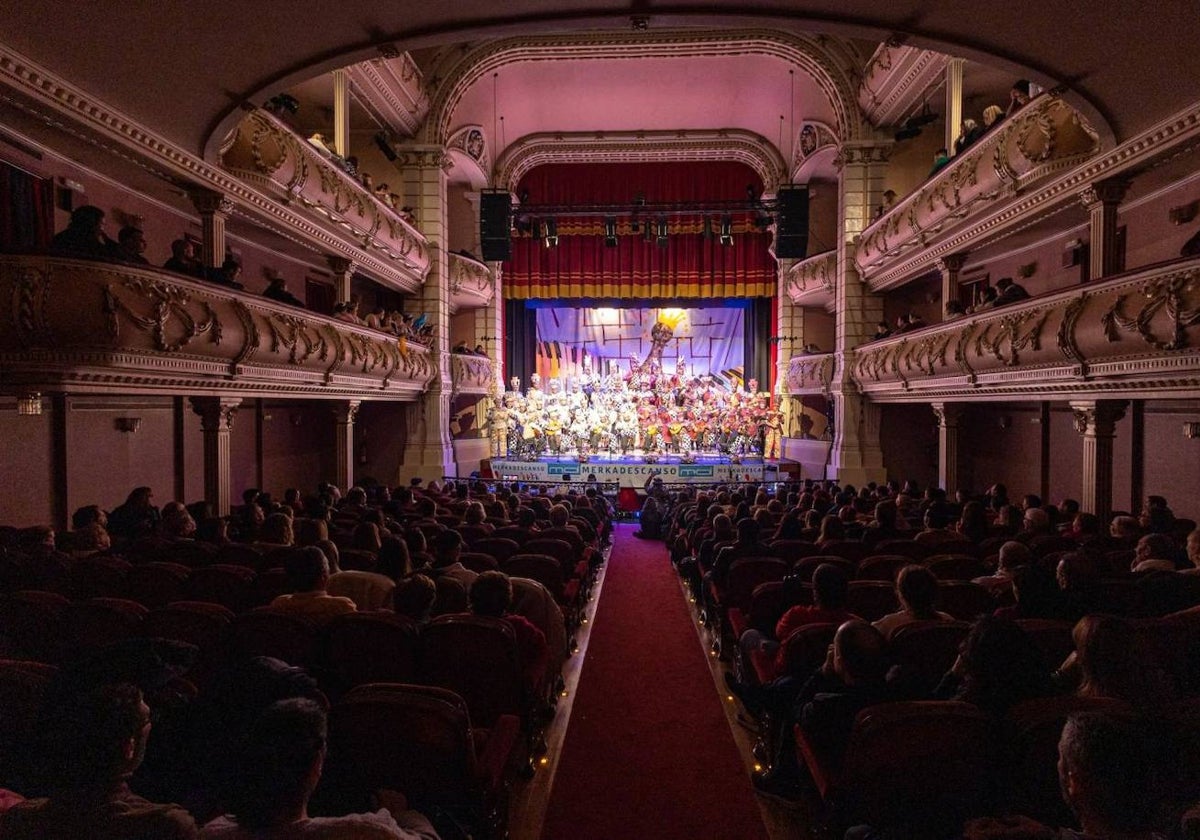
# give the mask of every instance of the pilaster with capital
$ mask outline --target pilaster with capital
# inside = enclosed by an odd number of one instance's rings
[[[962,465],[959,454],[959,422],[962,412],[962,405],[943,402],[932,402],[931,406],[938,423],[938,476],[939,486],[951,496],[959,489],[963,489],[965,485],[962,479]]]
[[[226,252],[226,243],[225,226],[228,215],[232,212],[233,202],[221,193],[208,190],[197,189],[189,192],[189,197],[200,215],[202,232],[202,252],[200,256],[205,268],[218,268],[224,263]]]
[[[348,258],[329,254],[326,259],[333,276],[337,302],[348,302],[351,297],[351,288],[353,275],[356,268],[356,263]]]
[[[854,484],[886,480],[879,439],[879,409],[860,393],[851,376],[854,349],[874,336],[875,325],[884,317],[882,299],[871,293],[855,268],[854,253],[858,236],[871,221],[874,209],[882,202],[890,142],[857,142],[843,144],[835,162],[840,171],[838,212],[837,273],[835,292],[835,369],[831,390],[834,405],[835,433],[827,477]]]
[[[947,304],[951,301],[958,299],[959,287],[959,277],[968,257],[968,253],[960,252],[946,255],[937,260],[937,266],[942,280],[942,309],[944,318]]]
[[[354,484],[354,449],[355,445],[354,424],[361,405],[360,400],[350,400],[336,403],[333,407],[335,426],[336,475],[335,480],[338,487],[344,492]]]
[[[225,516],[230,513],[232,500],[231,457],[231,432],[237,409],[242,402],[242,398],[216,397],[191,397],[191,404],[194,412],[200,416],[203,444],[203,455],[205,499],[212,507],[216,516]]]
[[[1117,239],[1118,227],[1118,209],[1132,183],[1126,179],[1111,179],[1091,184],[1080,192],[1079,199],[1089,214],[1089,279],[1095,281],[1122,271]]]
[[[447,165],[450,160],[442,146],[413,145],[399,148],[397,164],[404,169],[406,202],[413,208],[418,229],[427,240],[430,257],[430,268],[415,304],[414,314],[424,314],[433,327],[434,341],[431,350],[431,358],[437,373],[426,394],[410,412],[409,432],[403,467],[408,477],[417,476],[427,480],[455,474],[457,470],[449,431],[453,385],[449,362],[451,301],[449,261],[449,229],[447,211]]]
[[[1092,513],[1105,520],[1112,510],[1114,441],[1116,424],[1123,418],[1128,402],[1120,400],[1070,401],[1075,428],[1083,437],[1082,481],[1080,502],[1083,511]]]

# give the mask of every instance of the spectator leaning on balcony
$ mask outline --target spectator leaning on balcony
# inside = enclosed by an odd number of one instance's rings
[[[963,317],[967,314],[965,308],[961,302],[957,300],[951,300],[946,303],[944,311],[944,321],[952,321]]]
[[[1028,80],[1020,79],[1015,82],[1010,91],[1010,102],[1007,110],[1006,115],[1010,115],[1021,108],[1030,101],[1031,95],[1031,84]]]
[[[242,266],[233,257],[226,257],[220,267],[207,273],[210,282],[237,290],[244,290],[244,286],[239,281]]]
[[[133,226],[126,226],[119,231],[118,238],[118,246],[115,256],[125,262],[141,265],[148,265],[149,263],[144,256],[147,245],[143,231]]]
[[[997,297],[995,301],[994,306],[998,307],[1008,305],[1029,298],[1030,296],[1026,289],[1013,281],[1011,278],[1006,277],[996,281]]]
[[[269,281],[267,288],[263,291],[263,296],[279,302],[295,306],[303,307],[305,303],[287,291],[285,279],[276,271],[272,269],[263,270]]]
[[[959,155],[977,140],[982,135],[983,130],[975,120],[970,118],[967,118],[962,121],[960,129],[960,134],[955,143],[955,156]]]
[[[104,259],[116,256],[117,246],[103,231],[104,211],[94,205],[84,205],[74,210],[67,228],[53,237],[51,244],[51,251],[56,254],[91,259]]]
[[[162,267],[167,270],[195,277],[203,275],[203,266],[195,255],[195,244],[190,240],[183,238],[173,241],[171,246],[172,256]]]
[[[948,164],[949,164],[951,159],[948,150],[944,147],[938,149],[935,153],[932,167],[929,174],[929,178],[933,176]]]
[[[983,123],[982,131],[985,132],[989,130],[999,122],[1004,116],[1004,110],[996,105],[989,105],[982,111]]]

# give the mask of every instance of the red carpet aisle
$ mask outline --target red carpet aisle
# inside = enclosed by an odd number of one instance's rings
[[[744,766],[738,754],[686,603],[662,543],[644,542],[631,536],[635,525],[621,525],[617,531],[544,824],[543,840],[614,840],[618,838],[766,840],[767,835]]]

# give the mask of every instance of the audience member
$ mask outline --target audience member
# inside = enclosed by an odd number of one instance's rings
[[[185,238],[174,240],[171,245],[172,255],[164,264],[163,269],[194,277],[201,277],[204,273],[204,267],[195,255],[195,245],[193,241]]]
[[[398,582],[393,593],[393,608],[395,613],[411,619],[418,625],[423,625],[430,620],[437,592],[434,580],[425,574],[417,573]]]
[[[305,306],[304,302],[289,292],[286,286],[286,281],[280,274],[273,272],[268,274],[269,280],[268,287],[262,292],[263,296],[279,302],[294,306],[301,307]]]
[[[934,155],[932,167],[929,173],[930,178],[950,163],[951,159],[948,150],[944,147],[937,149]]]
[[[1022,701],[1050,695],[1054,689],[1039,650],[1026,633],[1011,619],[988,616],[977,620],[962,643],[959,656],[933,693],[934,698],[959,700],[971,703],[997,717],[1002,715],[1013,705]]]
[[[148,247],[143,230],[133,226],[126,226],[118,232],[118,246],[115,253],[116,258],[129,263],[140,265],[150,265],[143,255]]]
[[[1011,278],[1005,277],[999,279],[996,284],[997,296],[993,305],[999,307],[1015,303],[1029,298],[1030,296],[1025,288],[1015,283]]]
[[[68,227],[53,237],[50,247],[52,253],[61,255],[86,259],[110,259],[118,256],[118,246],[103,231],[105,212],[95,205],[83,205],[72,211]]]
[[[323,625],[339,615],[356,611],[356,605],[351,599],[339,596],[331,596],[327,591],[330,574],[330,564],[324,552],[313,546],[298,549],[290,553],[285,561],[285,570],[291,593],[278,596],[269,605],[273,611],[301,618],[315,625]]]
[[[477,576],[469,590],[470,609],[473,614],[488,617],[502,619],[513,628],[524,675],[529,689],[535,689],[540,682],[547,664],[548,651],[546,638],[543,632],[522,616],[509,612],[512,601],[512,585],[507,574],[499,571],[485,571]]]
[[[1000,106],[994,105],[990,105],[985,107],[982,113],[983,121],[983,128],[985,132],[989,130],[1001,120],[1005,115],[1004,111]]]
[[[1031,83],[1027,80],[1021,79],[1014,82],[1010,92],[1010,102],[1005,115],[1009,116],[1029,102],[1031,94]]]
[[[897,575],[895,587],[901,609],[874,622],[873,626],[887,639],[901,627],[917,621],[954,621],[953,616],[935,609],[935,604],[938,594],[938,585],[936,577],[925,567],[913,564],[903,567]]]

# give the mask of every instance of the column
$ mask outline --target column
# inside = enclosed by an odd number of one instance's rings
[[[1083,511],[1096,514],[1104,521],[1112,511],[1113,449],[1116,423],[1123,417],[1128,402],[1115,400],[1095,400],[1091,401],[1071,401],[1070,406],[1074,414],[1075,429],[1083,435],[1082,485],[1080,502]]]
[[[955,141],[959,138],[962,119],[963,83],[963,71],[966,59],[958,58],[950,58],[945,69],[945,91],[946,95],[945,116],[945,144],[947,151],[953,154]]]
[[[834,165],[839,165],[839,234],[837,246],[837,274],[835,290],[835,365],[831,394],[834,404],[835,434],[826,477],[858,485],[872,481],[883,482],[886,478],[879,441],[879,408],[858,391],[851,374],[854,348],[870,339],[883,313],[882,300],[871,292],[856,270],[853,259],[856,238],[872,219],[873,208],[881,202],[890,142],[862,142],[844,144]]]
[[[340,156],[349,157],[349,85],[347,72],[343,67],[332,71],[333,83],[334,151]]]
[[[1145,400],[1138,399],[1131,401],[1130,408],[1131,459],[1130,494],[1130,510],[1137,513],[1144,501],[1146,492],[1145,487]]]
[[[962,405],[943,402],[933,402],[931,406],[938,422],[938,482],[952,500],[956,491],[964,488],[962,465],[959,456],[959,422],[962,412]]]
[[[1096,182],[1080,192],[1080,200],[1089,213],[1089,279],[1095,281],[1120,272],[1122,268],[1117,240],[1119,206],[1130,186],[1130,181],[1119,179]]]
[[[335,446],[336,458],[336,467],[335,480],[340,490],[344,493],[354,484],[354,466],[355,452],[354,425],[361,403],[358,399],[335,403],[333,408],[336,436]]]
[[[192,410],[200,416],[203,442],[205,500],[212,506],[216,516],[225,516],[230,513],[232,501],[231,458],[231,430],[236,412],[243,399],[236,397],[191,397]]]
[[[352,260],[339,256],[327,256],[326,259],[334,278],[335,292],[337,302],[348,302],[351,297],[351,284],[356,265]]]
[[[945,320],[946,305],[951,301],[959,299],[959,277],[962,269],[966,262],[968,255],[963,252],[953,254],[949,254],[937,260],[937,265],[941,276],[942,286],[942,302],[943,320]]]
[[[424,396],[410,409],[408,445],[405,453],[402,480],[416,475],[427,481],[458,473],[449,432],[452,381],[449,360],[450,277],[448,252],[447,193],[447,168],[451,164],[442,146],[414,145],[402,148],[397,162],[405,171],[406,194],[415,210],[418,230],[427,238],[430,255],[430,269],[414,308],[414,313],[424,312],[433,325],[435,338],[431,356],[438,373]]]
[[[202,247],[201,260],[206,268],[220,268],[225,259],[226,251],[225,225],[228,216],[232,209],[232,202],[222,194],[207,190],[193,190],[188,194],[201,217],[202,237]]]
[[[69,408],[68,395],[64,392],[53,392],[48,395],[50,406],[51,438],[50,464],[51,494],[51,508],[54,527],[63,530],[70,529],[72,508],[70,499],[69,472],[70,450],[68,442],[68,412]]]

